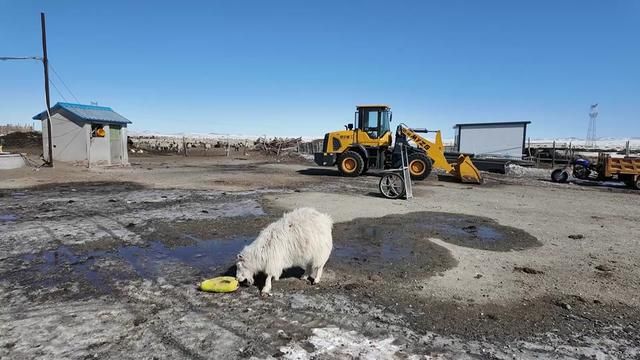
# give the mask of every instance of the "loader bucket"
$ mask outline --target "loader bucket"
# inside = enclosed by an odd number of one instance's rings
[[[483,180],[481,175],[479,171],[468,156],[464,155],[460,155],[457,160],[457,164],[454,164],[453,175],[457,177],[461,182],[466,183],[470,183],[481,184]]]

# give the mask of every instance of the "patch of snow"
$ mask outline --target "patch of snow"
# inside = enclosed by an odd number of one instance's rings
[[[518,177],[537,177],[535,178],[543,177],[547,179],[550,178],[551,170],[547,169],[543,169],[530,167],[525,167],[515,164],[509,164],[505,166],[505,173],[507,176]]]
[[[401,347],[392,343],[396,340],[392,337],[381,339],[370,339],[354,331],[348,331],[335,327],[328,327],[324,328],[316,328],[312,330],[313,335],[306,340],[316,348],[313,352],[308,352],[296,343],[292,345],[283,347],[279,350],[284,354],[282,358],[292,360],[302,360],[320,358],[335,358],[364,359],[368,360],[405,358],[412,359],[441,359],[442,357],[408,355],[404,354],[402,357],[397,354],[401,349]]]
[[[317,349],[309,353],[297,344],[289,347],[284,347],[280,349],[284,354],[283,359],[298,360],[311,359],[321,355],[333,357],[340,357],[349,356],[350,358],[367,359],[392,359],[395,353],[401,349],[397,346],[392,344],[394,339],[390,338],[379,340],[371,340],[353,331],[345,331],[336,327],[318,328],[312,330],[313,334],[308,340]]]

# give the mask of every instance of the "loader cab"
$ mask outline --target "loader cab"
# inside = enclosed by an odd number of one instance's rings
[[[362,133],[362,135],[367,135],[362,138],[358,136],[359,143],[370,143],[366,145],[391,146],[390,127],[392,116],[390,107],[386,105],[361,105],[356,107],[355,117],[354,121],[355,125],[355,129]],[[371,143],[372,141],[376,144]]]

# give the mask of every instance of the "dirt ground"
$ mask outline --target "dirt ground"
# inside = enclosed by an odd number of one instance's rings
[[[614,186],[604,187],[549,183],[543,172],[521,177],[486,174],[485,185],[463,185],[435,175],[414,185],[414,200],[388,200],[379,196],[375,174],[354,179],[339,177],[334,169],[317,167],[294,157],[278,161],[251,153],[228,157],[198,157],[134,155],[130,167],[91,168],[58,163],[55,168],[27,168],[0,172],[0,359],[172,359],[179,358],[212,359],[256,358],[313,359],[640,359],[640,245],[640,192]],[[312,206],[334,217],[334,250],[318,286],[299,279],[300,269],[291,269],[273,284],[273,297],[259,297],[258,286],[243,287],[229,295],[198,292],[200,280],[224,274],[234,275],[234,257],[261,229],[284,212],[300,206]]]

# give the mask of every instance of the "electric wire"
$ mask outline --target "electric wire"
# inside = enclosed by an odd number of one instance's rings
[[[60,81],[63,86],[76,101],[78,103],[80,103],[80,101],[66,84],[62,78],[51,63],[49,60],[49,65],[52,70],[54,74]]]
[[[49,82],[60,96],[65,102],[69,102],[68,101],[66,98],[55,84],[52,79],[49,79]]]

